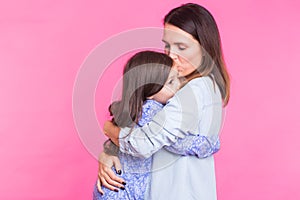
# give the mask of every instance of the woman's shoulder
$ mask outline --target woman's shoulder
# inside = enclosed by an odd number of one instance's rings
[[[192,89],[194,92],[201,93],[202,93],[206,91],[211,91],[212,87],[213,89],[215,85],[216,85],[213,80],[209,77],[207,76],[203,76],[205,77],[201,77],[195,78],[191,80],[181,89],[186,90]]]
[[[188,82],[187,85],[194,86],[200,87],[199,86],[208,84],[208,86],[213,86],[214,84],[214,82],[212,78],[208,76],[205,76],[201,77],[195,78]]]
[[[213,102],[221,102],[221,95],[218,87],[211,77],[205,76],[203,77],[195,78],[187,83],[181,90],[183,90],[180,92],[187,93],[188,93],[188,91],[192,92],[195,96],[196,97],[201,99],[205,101],[205,104],[209,104]]]

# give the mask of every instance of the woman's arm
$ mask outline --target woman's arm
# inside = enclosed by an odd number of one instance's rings
[[[109,139],[110,140],[106,140],[103,145],[104,150],[102,151],[108,155],[114,156],[118,157],[119,149],[120,148],[116,145]]]
[[[220,144],[219,137],[217,136],[213,137],[209,137],[200,135],[189,135],[183,138],[180,138],[174,143],[169,146],[164,146],[164,149],[172,153],[181,155],[186,156],[195,156],[199,158],[205,158],[212,155],[217,152],[218,152],[220,148]],[[109,122],[106,122],[105,125],[107,132],[110,132],[111,134],[106,136],[110,136],[112,141],[113,142],[118,145],[119,145],[119,139],[117,138],[121,129],[117,127]],[[139,154],[141,153],[137,153],[131,155],[138,157],[142,157],[144,156]],[[135,138],[138,139],[140,138]]]
[[[120,142],[120,150],[131,155],[141,157],[148,157],[150,156],[164,146],[170,146],[180,138],[183,138],[188,135],[196,135],[203,116],[207,115],[206,108],[213,105],[206,102],[205,95],[210,95],[202,92],[202,88],[194,85],[190,86],[187,85],[178,92],[176,96],[172,98],[168,104],[155,116],[151,122],[140,128],[135,128],[129,135],[130,129],[126,128],[119,129],[118,127],[114,127],[110,123],[106,128],[107,135],[116,143]],[[217,144],[219,130],[216,131],[208,132],[204,134],[201,134],[202,139],[197,141],[201,143],[196,146],[208,146],[206,153],[200,154],[205,156],[216,151],[215,144]],[[212,102],[218,107],[222,107],[221,99],[218,103]],[[221,110],[220,108],[215,110]]]
[[[103,152],[99,155],[98,168],[98,174],[97,187],[98,191],[102,194],[104,194],[103,190],[102,190],[101,186],[103,186],[111,190],[116,191],[120,188],[124,188],[125,182],[121,177],[116,176],[112,169],[113,165],[119,175],[120,173],[121,175],[121,166],[119,158],[115,156],[109,155]]]

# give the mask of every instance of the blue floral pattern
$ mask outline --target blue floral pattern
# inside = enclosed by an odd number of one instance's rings
[[[184,138],[179,138],[175,143],[170,146],[166,146],[163,148],[170,152],[181,155],[188,156],[195,156],[199,158],[205,158],[217,152],[220,148],[220,143],[218,138],[215,138],[198,135],[196,136],[192,135],[188,135]]]
[[[144,199],[144,195],[149,191],[150,181],[151,176],[150,176],[152,165],[152,157],[146,159],[142,158],[134,157],[130,155],[123,153],[119,151],[118,155],[123,168],[123,171],[122,175],[116,175],[123,178],[126,182],[125,190],[119,190],[118,192],[112,191],[104,187],[102,187],[105,194],[103,196],[98,192],[96,184],[94,188],[93,200],[110,200],[114,199],[131,200],[140,200]],[[195,156],[200,158],[204,158],[209,156],[218,151],[220,147],[219,138],[214,138],[208,139],[207,137],[199,135],[189,135],[184,138],[178,139],[175,143],[170,146],[164,148],[168,151],[177,154],[185,156]],[[163,108],[162,104],[154,100],[146,100],[143,106],[142,117],[139,121],[137,126],[142,126],[147,123],[151,121],[155,114]],[[114,172],[116,170],[113,168]]]
[[[96,186],[94,187],[93,200],[110,200],[114,199],[131,200],[135,199],[136,200],[143,200],[146,192],[149,188],[150,178],[150,173],[152,165],[152,157],[146,159],[142,158],[134,157],[119,151],[119,158],[123,169],[121,170],[123,171],[122,175],[116,175],[123,178],[126,182],[125,190],[119,190],[118,192],[112,191],[102,186],[103,192],[104,190],[104,195],[101,195],[98,191]],[[137,126],[142,126],[147,123],[151,121],[154,115],[163,108],[163,105],[153,100],[146,100],[143,106],[142,117],[139,121]],[[113,168],[114,172],[116,170]]]

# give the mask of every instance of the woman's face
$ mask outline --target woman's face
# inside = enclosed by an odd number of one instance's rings
[[[194,71],[194,70],[200,66],[202,58],[202,54],[201,47],[198,41],[194,39],[192,35],[173,25],[166,23],[164,29],[164,33],[162,41],[165,43],[165,53],[169,55],[173,59],[176,64],[178,72],[179,77],[183,77],[188,75]]]

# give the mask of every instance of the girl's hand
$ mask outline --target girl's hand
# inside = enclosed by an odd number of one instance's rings
[[[117,144],[115,145],[119,146],[119,139],[118,141],[120,129],[119,127],[114,125],[111,121],[106,121],[104,124],[103,131],[104,129],[104,134],[112,140],[114,144]]]
[[[99,157],[99,163],[98,174],[97,187],[99,192],[103,195],[104,193],[101,186],[103,186],[107,188],[116,192],[117,192],[119,188],[124,190],[125,183],[124,179],[121,178],[115,175],[115,174],[111,168],[114,166],[116,170],[117,174],[121,174],[121,165],[120,161],[118,157],[109,155],[103,152],[102,152]]]

